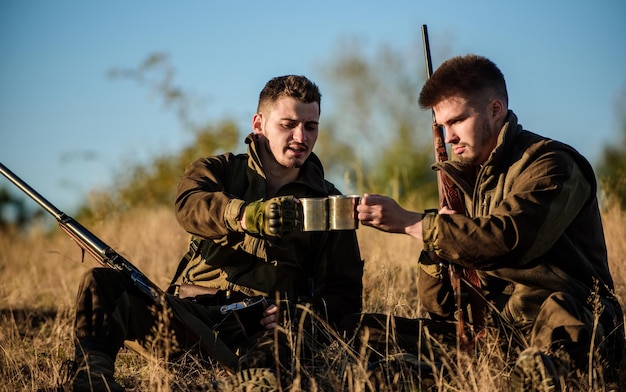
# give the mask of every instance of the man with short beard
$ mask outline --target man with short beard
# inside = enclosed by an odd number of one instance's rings
[[[432,256],[477,272],[486,301],[495,309],[492,319],[509,328],[502,336],[523,336],[522,341],[513,341],[519,355],[511,377],[514,390],[560,390],[559,386],[572,372],[601,370],[605,380],[616,380],[624,354],[624,331],[622,310],[615,295],[613,281],[608,267],[606,247],[596,193],[597,187],[594,173],[588,161],[570,146],[524,130],[517,117],[508,107],[508,96],[504,76],[494,63],[482,56],[468,55],[449,59],[441,65],[423,87],[419,99],[421,108],[433,110],[436,124],[445,127],[445,142],[451,145],[455,159],[437,163],[435,168],[444,172],[460,189],[466,213],[458,213],[446,207],[438,211],[416,212],[404,209],[388,196],[365,194],[358,208],[358,216],[363,224],[388,232],[408,234],[422,242],[424,250],[420,258],[419,292],[421,300],[434,321],[455,320],[456,303],[452,295],[447,266],[434,260]],[[589,355],[593,355],[594,369],[588,369]]]

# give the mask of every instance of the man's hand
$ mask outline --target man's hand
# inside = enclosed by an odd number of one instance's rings
[[[271,304],[265,309],[263,313],[263,317],[260,322],[264,329],[272,329],[276,327],[278,323],[278,308],[275,304]]]
[[[458,213],[454,210],[453,210],[446,206],[443,206],[438,212],[438,214],[442,215],[444,214],[448,215],[452,215]]]
[[[259,200],[248,204],[245,208],[245,213],[242,222],[242,227],[248,232],[254,234],[260,234],[270,236],[278,236],[298,229],[300,225],[298,209],[300,205],[293,196],[281,196],[265,200]]]
[[[363,225],[370,226],[382,231],[393,233],[403,233],[421,239],[421,222],[423,214],[416,212],[406,210],[390,197],[372,194],[365,194],[361,199],[361,203],[357,206],[358,218]]]

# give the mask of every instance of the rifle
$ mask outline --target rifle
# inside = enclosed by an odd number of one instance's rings
[[[95,258],[102,266],[111,268],[130,278],[136,287],[154,301],[158,305],[169,305],[173,312],[175,318],[179,320],[182,326],[193,340],[197,341],[202,350],[232,371],[237,368],[237,357],[223,342],[211,328],[170,297],[129,261],[71,217],[62,212],[0,162],[0,172],[4,176],[55,218],[61,229],[69,235],[82,248],[83,258],[85,251]]]
[[[1,163],[0,164],[0,171],[4,176],[55,218],[61,229],[69,235],[82,249],[83,260],[85,251],[97,260],[102,266],[114,269],[129,277],[137,288],[155,301],[160,302],[163,297],[163,292],[157,285],[152,282],[137,268],[131,263],[75,220],[61,211]]]
[[[457,344],[467,352],[472,352],[475,346],[475,342],[484,332],[485,323],[484,318],[484,312],[485,304],[482,296],[481,283],[475,270],[460,267],[449,261],[443,260],[433,252],[429,252],[430,257],[436,262],[447,264],[450,281],[457,309]],[[466,214],[465,206],[462,199],[460,190],[447,174],[438,169],[437,176],[440,208],[447,207],[461,214]],[[443,162],[448,160],[447,150],[445,144],[443,125],[436,123],[434,112],[432,110],[432,129],[435,157],[435,162]],[[429,80],[432,75],[432,64],[427,26],[422,24],[422,32],[427,76]],[[473,340],[467,335],[465,325],[465,315],[464,297],[468,296],[475,336]],[[467,290],[463,291],[462,280],[466,283]]]

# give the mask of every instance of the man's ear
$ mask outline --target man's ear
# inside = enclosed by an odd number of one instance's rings
[[[491,102],[489,110],[489,113],[492,119],[493,120],[497,122],[504,118],[507,114],[507,110],[504,104],[501,100],[497,99],[496,99]]]
[[[255,134],[263,134],[263,127],[264,121],[263,114],[261,113],[257,113],[253,116],[252,121],[252,129]]]

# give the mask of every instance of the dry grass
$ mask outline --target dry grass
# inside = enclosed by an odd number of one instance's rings
[[[0,237],[0,315],[0,391],[33,390],[58,383],[63,361],[73,356],[72,331],[74,301],[80,276],[88,269],[98,264],[87,255],[81,264],[81,249],[59,230],[50,235],[35,227],[26,233],[3,233]],[[362,255],[366,262],[364,282],[364,311],[375,313],[384,313],[413,318],[421,315],[416,286],[418,243],[405,236],[386,234],[363,227],[358,230]],[[161,287],[166,287],[179,259],[186,250],[188,236],[178,226],[170,210],[136,211],[122,217],[109,217],[106,222],[93,224],[88,228],[95,234],[131,261]],[[167,364],[153,356],[147,358],[129,350],[123,350],[118,359],[116,376],[132,391],[158,391],[185,390],[192,381],[196,383],[220,377],[224,371],[215,367],[207,370],[195,365],[195,358],[185,358],[186,363]],[[440,380],[436,390],[473,391],[508,391],[506,367],[501,351],[487,340],[486,345],[489,354],[473,359],[461,356],[447,361],[454,384]],[[626,302],[626,213],[612,208],[603,215],[612,271],[620,301]],[[364,390],[367,384],[364,365],[358,361],[327,369],[329,377],[335,377],[338,385],[313,385],[308,388],[323,390]],[[585,391],[602,391],[603,385],[585,385]],[[347,354],[337,346],[334,359]]]

